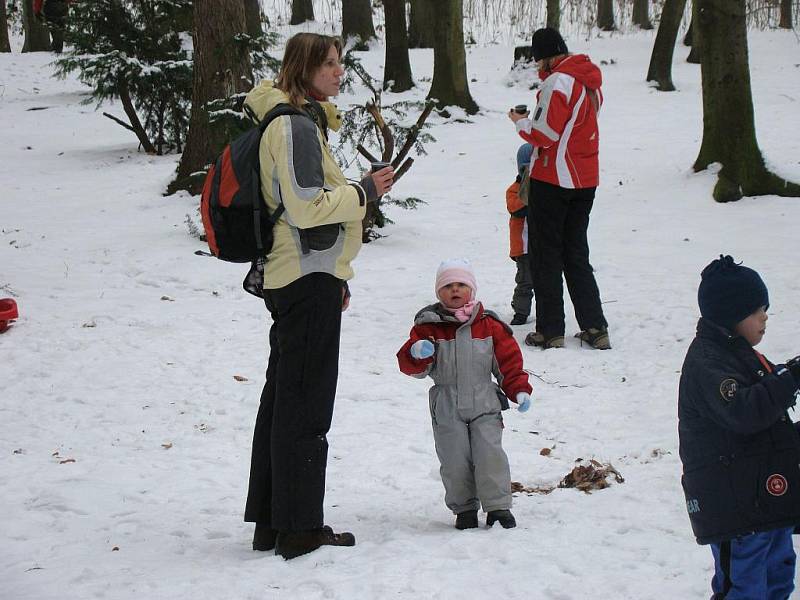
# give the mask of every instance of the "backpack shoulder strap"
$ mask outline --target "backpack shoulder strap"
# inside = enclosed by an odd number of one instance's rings
[[[287,103],[282,103],[277,105],[266,114],[258,126],[260,131],[262,134],[273,120],[281,116],[292,115],[302,115],[310,118],[307,113]]]

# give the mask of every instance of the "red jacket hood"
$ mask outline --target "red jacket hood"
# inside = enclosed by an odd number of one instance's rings
[[[552,72],[562,72],[572,76],[587,88],[592,90],[596,90],[600,88],[602,84],[602,74],[599,68],[591,61],[587,55],[581,54],[576,55],[570,55],[564,58],[553,66]],[[540,72],[540,76],[543,81],[551,72]]]

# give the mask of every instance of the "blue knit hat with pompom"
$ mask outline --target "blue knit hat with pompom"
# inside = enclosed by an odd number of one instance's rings
[[[698,290],[698,303],[702,317],[732,331],[737,324],[749,316],[759,308],[769,306],[768,289],[760,276],[755,270],[736,263],[730,255],[720,255],[720,258],[713,261],[703,269]]]

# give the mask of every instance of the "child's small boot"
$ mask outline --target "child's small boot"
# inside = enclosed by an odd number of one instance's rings
[[[495,522],[499,522],[504,529],[507,529],[516,527],[516,521],[511,511],[507,509],[497,510],[487,512],[486,526],[491,527]]]
[[[479,527],[478,522],[477,510],[469,510],[457,514],[456,517],[455,528],[462,530]]]

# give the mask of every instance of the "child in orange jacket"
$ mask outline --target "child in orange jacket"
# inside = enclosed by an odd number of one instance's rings
[[[526,143],[520,146],[517,152],[517,161],[518,173],[514,183],[509,186],[506,191],[506,198],[507,208],[510,214],[509,224],[510,236],[510,256],[516,263],[515,287],[511,304],[514,312],[510,325],[522,325],[526,323],[530,314],[533,295],[533,287],[531,269],[528,252],[527,198],[520,198],[520,188],[525,178],[529,178],[531,157],[533,149],[531,144]],[[525,193],[529,186],[525,185],[522,192]]]

